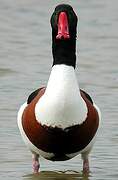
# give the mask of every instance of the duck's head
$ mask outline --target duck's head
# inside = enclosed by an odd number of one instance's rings
[[[56,7],[51,17],[52,36],[52,49],[54,61],[53,60],[53,65],[58,64],[64,64],[69,65],[75,67],[76,57],[75,53],[76,49],[76,41],[77,23],[77,17],[73,9],[70,5],[66,4],[61,4],[57,6]]]
[[[76,38],[77,19],[77,17],[73,9],[70,5],[66,4],[61,4],[57,6],[56,7],[53,14],[52,13],[51,20],[52,32],[54,33],[53,36],[53,38],[63,40],[67,40]]]

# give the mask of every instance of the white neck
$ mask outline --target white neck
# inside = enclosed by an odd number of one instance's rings
[[[66,97],[68,96],[68,93],[71,93],[72,96],[72,93],[80,95],[80,93],[78,85],[75,74],[75,71],[73,67],[72,66],[62,65],[56,65],[54,66],[53,66],[50,76],[49,80],[47,85],[46,92],[47,95],[51,95],[55,96],[60,95]],[[54,91],[54,95],[53,93]]]
[[[73,125],[80,124],[86,119],[87,115],[87,109],[86,105],[84,101],[81,97],[79,88],[75,74],[75,70],[72,66],[60,65],[54,65],[52,69],[50,76],[45,93],[39,101],[36,106],[35,112],[36,116],[36,119],[43,125],[51,126],[53,127],[57,126],[58,127],[65,128]]]

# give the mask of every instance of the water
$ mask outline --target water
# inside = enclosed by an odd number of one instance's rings
[[[79,156],[70,161],[58,163],[51,163],[41,158],[41,174],[36,176],[33,175],[31,169],[31,155],[25,146],[20,136],[16,120],[17,112],[20,106],[31,92],[41,86],[46,84],[51,68],[52,61],[51,48],[51,30],[49,22],[50,17],[55,5],[63,1],[58,1],[48,0],[44,1],[34,0],[0,0],[0,105],[0,175],[0,179],[13,180],[21,179],[26,180],[49,179],[53,180],[60,179],[67,180],[78,179],[101,180],[111,180],[118,179],[118,123],[117,119],[118,115],[117,111],[118,103],[118,37],[118,1],[114,0],[93,0],[85,1],[87,0],[64,1],[72,4],[72,5],[79,16],[79,20],[77,44],[77,50],[78,56],[76,72],[80,86],[91,94],[101,109],[102,113],[102,119],[100,133],[93,150],[91,154],[91,172],[89,177],[83,177],[81,172],[82,168],[82,162]]]

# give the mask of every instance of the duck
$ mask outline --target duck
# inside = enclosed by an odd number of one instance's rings
[[[40,87],[36,90],[30,94],[25,102],[20,108],[18,112],[18,126],[22,137],[24,142],[31,152],[32,154],[32,165],[34,173],[38,173],[40,169],[40,164],[39,160],[41,156],[46,159],[52,161],[64,161],[69,160],[80,154],[82,158],[83,162],[83,172],[86,173],[90,171],[89,156],[97,136],[100,123],[101,115],[100,109],[95,103],[92,98],[88,93],[81,89],[80,89],[75,70],[76,66],[76,46],[77,26],[78,18],[75,12],[72,7],[68,4],[60,4],[55,7],[50,20],[52,31],[52,51],[53,61],[49,78],[46,87]]]

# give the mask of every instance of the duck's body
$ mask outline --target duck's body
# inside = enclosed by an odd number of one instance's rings
[[[26,102],[21,107],[18,114],[18,125],[22,136],[26,144],[34,155],[33,160],[34,171],[37,172],[39,167],[38,156],[40,155],[47,159],[54,161],[68,160],[81,153],[84,160],[84,168],[82,169],[88,170],[88,155],[94,143],[97,132],[99,125],[100,113],[99,109],[92,101],[89,95],[80,89],[77,81],[74,68],[75,68],[76,57],[75,52],[75,38],[73,41],[74,36],[73,31],[72,32],[64,34],[60,31],[58,31],[58,35],[55,39],[55,30],[53,33],[53,59],[54,57],[53,65],[49,80],[46,88],[41,88],[31,94]],[[65,20],[65,14],[60,14],[63,12],[69,13],[68,9],[70,6],[66,5],[57,6],[56,12],[63,16],[59,19],[63,18],[66,23],[67,19]],[[51,23],[53,28],[53,17],[52,15],[52,19]],[[70,38],[70,34],[73,39]]]

